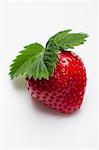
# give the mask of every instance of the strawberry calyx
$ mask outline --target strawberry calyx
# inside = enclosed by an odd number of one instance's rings
[[[12,64],[10,66],[10,72],[9,74],[11,78],[12,79],[19,76],[23,76],[26,78],[34,78],[34,80],[38,80],[37,79],[41,80],[42,78],[48,80],[51,75],[52,75],[55,68],[59,60],[58,59],[58,54],[60,50],[62,51],[66,51],[69,49],[74,49],[74,47],[79,45],[84,44],[88,35],[84,33],[69,33],[73,30],[69,29],[64,31],[59,32],[50,38],[46,44],[45,49],[41,44],[37,43],[36,43],[25,46],[23,50],[19,52],[19,55],[14,59]]]

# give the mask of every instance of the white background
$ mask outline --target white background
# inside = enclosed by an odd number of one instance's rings
[[[96,86],[97,80],[97,3],[59,3],[27,4],[21,4],[5,4],[1,5],[2,10],[1,20],[2,18],[2,52],[3,78],[2,82],[3,88],[2,94],[3,104],[3,115],[2,119],[3,125],[3,139],[4,143],[7,147],[11,146],[34,147],[49,147],[63,146],[92,147],[97,147],[97,90]],[[19,80],[11,81],[8,75],[9,70],[9,66],[12,60],[22,48],[23,46],[31,43],[37,41],[44,45],[50,36],[57,32],[68,28],[72,28],[76,32],[82,31],[88,33],[90,36],[85,44],[76,48],[75,47],[75,52],[81,57],[86,67],[87,71],[88,81],[86,93],[83,104],[80,111],[72,115],[67,116],[59,114],[53,111],[51,111],[45,107],[39,104],[33,104],[30,96],[26,88],[25,83],[23,79]]]

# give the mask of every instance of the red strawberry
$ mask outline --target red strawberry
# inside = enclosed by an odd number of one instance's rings
[[[59,56],[59,62],[56,67],[52,75],[49,80],[41,79],[43,80],[36,80],[36,81],[33,79],[27,79],[28,83],[28,88],[30,91],[31,95],[44,104],[45,104],[49,107],[57,110],[64,113],[69,113],[74,112],[74,111],[79,109],[82,103],[83,97],[85,92],[86,82],[86,73],[85,68],[80,58],[72,52],[60,52],[58,56]]]
[[[28,87],[29,90],[32,96],[36,98],[36,99],[49,107],[58,111],[66,114],[71,113],[80,108],[84,96],[86,84],[86,71],[84,66],[81,60],[77,55],[70,51],[67,51],[67,49],[73,48],[78,45],[82,44],[86,41],[85,38],[89,36],[88,35],[83,33],[70,33],[71,30],[67,30],[60,32],[55,35],[49,39],[47,43],[45,48],[41,45],[37,43],[31,44],[27,46],[25,46],[23,51],[20,52],[20,53],[13,62],[10,69],[10,73],[11,79],[21,75],[25,77],[27,81]]]

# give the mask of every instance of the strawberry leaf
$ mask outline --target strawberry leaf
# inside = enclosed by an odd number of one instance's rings
[[[58,55],[59,49],[56,43],[54,43],[56,42],[52,40],[54,39],[50,40],[48,44],[47,45],[44,56],[44,61],[46,65],[49,72],[49,75],[52,75],[53,72],[56,67],[56,65],[58,62]]]
[[[54,39],[53,40],[55,44],[55,41],[57,45],[60,49],[67,50],[68,48],[73,49],[74,49],[74,46],[78,46],[79,45],[84,44],[84,41],[85,43],[87,36],[88,38],[88,35],[84,33],[71,33],[69,32],[73,30],[70,29],[68,30],[67,30],[60,32],[56,34],[52,37],[51,37],[47,43],[48,44],[50,40]],[[46,46],[47,48],[47,45]]]
[[[49,73],[45,64],[43,60],[45,50],[40,44],[36,43],[29,45],[24,47],[24,50],[19,53],[21,54],[17,56],[15,60],[13,60],[13,62],[11,66],[10,67],[10,73],[9,73],[11,77],[11,79],[12,79],[18,76],[24,76],[29,78],[33,77],[35,80],[38,79],[45,78],[43,79],[48,79],[49,77]]]

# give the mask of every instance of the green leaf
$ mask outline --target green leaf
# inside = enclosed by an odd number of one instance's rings
[[[58,62],[59,61],[58,58],[59,47],[58,47],[56,42],[52,39],[47,43],[46,47],[47,45],[44,56],[44,61],[46,65],[50,76],[51,76],[53,72],[56,67],[56,65]]]
[[[11,79],[12,79],[18,76],[24,76],[29,78],[33,77],[35,80],[38,79],[45,78],[43,79],[48,79],[49,77],[49,73],[47,68],[43,60],[45,50],[44,49],[40,44],[36,43],[29,45],[24,47],[24,50],[22,51],[20,51],[20,53],[13,62],[11,66],[10,67],[10,73],[9,73],[11,77]]]
[[[84,44],[84,41],[85,43],[87,36],[88,38],[88,35],[84,33],[71,33],[69,32],[73,30],[69,29],[69,30],[62,31],[56,34],[48,40],[46,47],[47,47],[48,43],[49,45],[50,40],[53,40],[55,44],[56,41],[56,45],[60,48],[58,49],[67,50],[68,48],[73,49],[74,49],[74,46],[78,46],[79,45]]]

